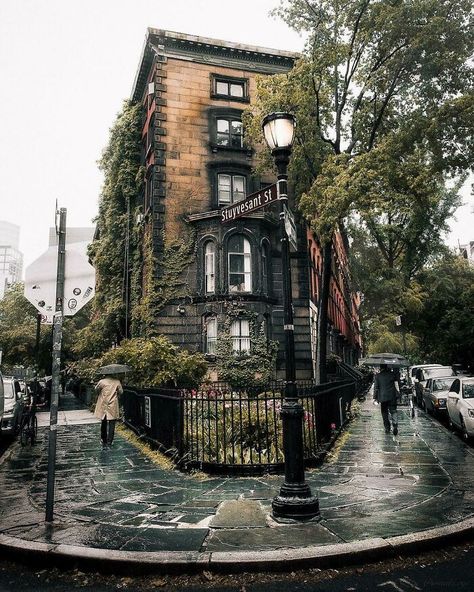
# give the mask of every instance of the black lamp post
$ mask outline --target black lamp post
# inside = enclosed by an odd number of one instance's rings
[[[296,382],[294,332],[289,243],[285,222],[288,205],[287,184],[287,169],[293,141],[296,122],[294,116],[288,113],[277,112],[267,115],[264,119],[262,125],[265,138],[274,158],[278,173],[280,212],[280,222],[282,253],[282,269],[285,345],[285,395],[281,413],[283,428],[283,439],[285,470],[285,482],[281,487],[279,495],[274,498],[272,504],[273,514],[276,518],[309,519],[319,515],[319,500],[312,495],[309,486],[305,481],[304,470],[303,437],[303,424],[304,410],[298,399]]]

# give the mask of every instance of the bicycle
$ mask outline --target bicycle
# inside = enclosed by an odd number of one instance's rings
[[[35,410],[32,405],[28,410],[24,412],[21,423],[20,428],[20,442],[22,446],[26,446],[29,441],[32,447],[37,440],[38,424]]]

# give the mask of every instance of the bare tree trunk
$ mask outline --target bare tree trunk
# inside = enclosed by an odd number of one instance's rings
[[[323,264],[318,312],[317,335],[316,377],[315,377],[317,385],[327,382],[327,373],[326,369],[327,355],[327,340],[328,318],[329,291],[331,274],[332,252],[332,237],[323,245]]]

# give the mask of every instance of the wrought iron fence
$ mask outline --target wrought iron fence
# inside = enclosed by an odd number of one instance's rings
[[[284,460],[280,411],[283,403],[284,383],[275,383],[268,387],[257,389],[234,389],[223,383],[214,383],[199,389],[136,389],[129,387],[124,388],[124,420],[134,430],[172,456],[180,466],[188,468],[197,467],[210,472],[248,472],[277,471],[282,468]],[[341,426],[346,422],[352,401],[357,391],[356,382],[340,381],[316,386],[310,382],[298,384],[298,396],[304,408],[303,431],[304,456],[307,465],[319,460],[324,445]]]

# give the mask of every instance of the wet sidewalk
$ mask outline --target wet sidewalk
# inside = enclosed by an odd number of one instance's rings
[[[309,563],[322,565],[325,560],[357,560],[462,533],[469,534],[474,529],[474,450],[422,412],[413,420],[402,407],[398,437],[385,434],[379,408],[366,401],[320,468],[307,471],[307,481],[320,502],[321,518],[319,522],[280,524],[271,518],[271,500],[278,493],[283,476],[266,476],[251,478],[223,478],[186,475],[160,466],[119,432],[112,449],[101,450],[98,423],[86,410],[67,410],[58,431],[54,525],[45,525],[44,516],[47,463],[47,428],[40,428],[40,442],[32,448],[14,444],[0,462],[0,546],[57,557],[86,558],[125,564],[149,564],[174,566],[179,569],[198,568],[246,569]]]

